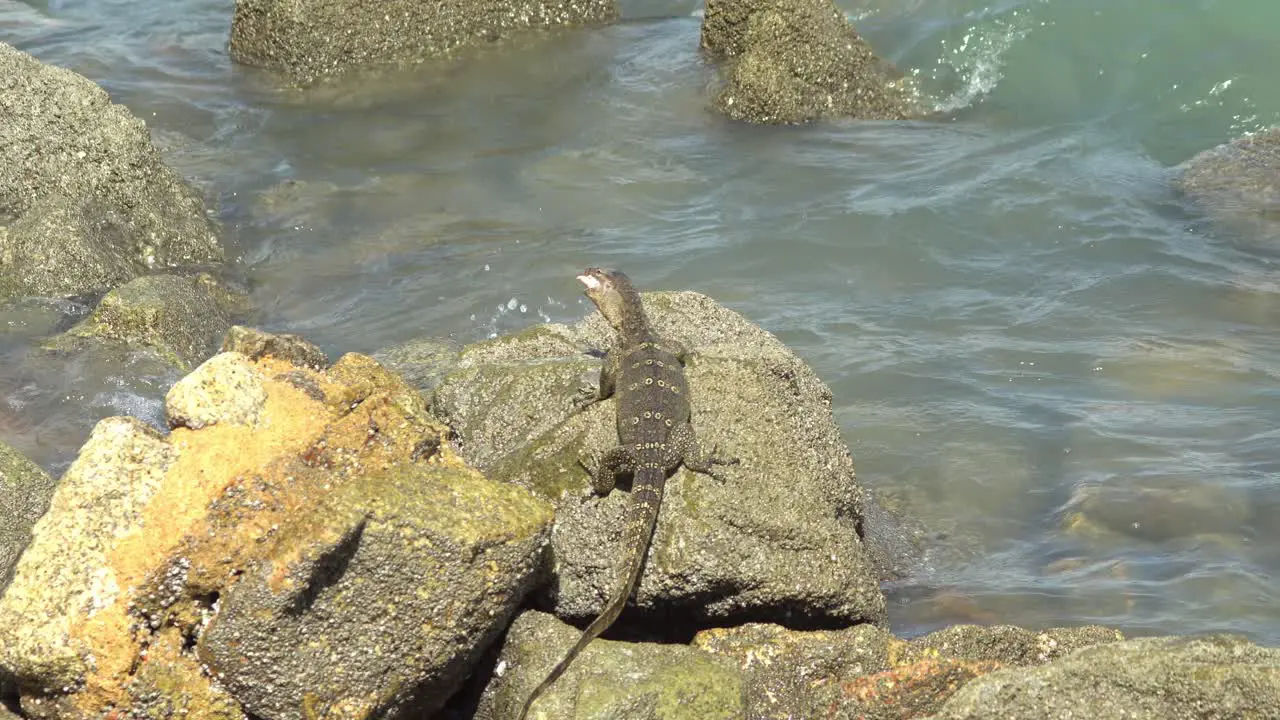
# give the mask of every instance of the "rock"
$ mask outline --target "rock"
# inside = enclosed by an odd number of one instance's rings
[[[1003,667],[1045,662],[1081,647],[1120,639],[1116,631],[1095,627],[1034,632],[1008,626],[989,627],[958,626],[904,643],[878,627],[863,625],[842,630],[797,632],[776,625],[748,624],[739,627],[707,630],[696,635],[693,645],[715,655],[733,660],[743,675],[748,707],[747,717],[766,719],[813,717],[866,718],[917,718],[934,711],[965,682]]]
[[[481,0],[464,4],[395,0],[373,4],[350,0],[237,0],[230,38],[230,50],[235,61],[278,71],[303,84],[357,66],[391,64],[444,56],[465,45],[493,42],[514,31],[609,23],[618,16],[613,0]]]
[[[33,527],[32,540],[16,566],[12,582],[0,601],[0,670],[12,676],[30,694],[41,694],[41,689],[79,686],[93,665],[98,632],[128,632],[128,619],[99,617],[106,608],[126,601],[125,569],[114,564],[112,555],[119,539],[141,530],[147,507],[159,491],[166,471],[176,458],[173,448],[150,427],[130,418],[118,417],[101,420],[56,488],[47,512]]]
[[[0,596],[8,585],[19,557],[30,541],[31,527],[44,514],[57,483],[37,465],[6,444],[0,441]]]
[[[402,466],[345,487],[280,531],[267,562],[226,592],[219,611],[200,640],[199,653],[254,716],[271,719],[306,718],[304,707],[324,708],[340,717],[421,717],[435,711],[458,686],[482,651],[504,628],[536,572],[552,519],[550,507],[516,487],[493,483],[470,471],[447,471],[425,466]]]
[[[290,334],[271,334],[255,329],[242,326],[233,326],[228,331],[222,346],[222,352],[238,352],[253,361],[267,356],[277,358],[299,367],[320,370],[330,365],[328,359],[322,350],[299,336]]]
[[[48,66],[6,44],[0,43],[0,298],[28,295],[62,296],[100,293],[140,275],[174,266],[222,261],[223,253],[200,197],[172,170],[164,165],[152,144],[145,124],[122,106],[111,103],[107,93],[86,78],[67,70]]]
[[[1218,635],[1186,638],[1169,637],[1137,639],[1089,647],[1042,666],[993,672],[967,684],[948,700],[933,720],[954,720],[998,717],[1010,720],[1052,720],[1072,718],[1128,718],[1134,720],[1178,718],[1274,718],[1280,705],[1280,649],[1258,647],[1239,637]]]
[[[63,480],[0,602],[0,676],[16,679],[24,713],[32,718],[100,718],[110,709],[120,717],[203,717],[233,720],[286,717],[392,717],[443,703],[489,639],[502,629],[543,564],[552,508],[516,487],[488,482],[458,458],[417,392],[369,358],[349,353],[324,372],[301,368],[268,355],[252,363],[237,353],[222,353],[205,364],[225,362],[254,377],[264,391],[255,426],[221,421],[195,430],[177,426],[167,438],[127,417],[103,420]]]
[[[699,720],[748,718],[743,701],[742,678],[732,664],[694,648],[679,645],[626,643],[597,640],[589,645],[558,681],[542,695],[530,712],[530,720],[557,718],[626,718],[630,720]],[[500,669],[483,695],[475,717],[479,720],[504,720],[514,718],[532,690],[577,639],[581,631],[539,611],[522,612],[508,631],[497,665]]]
[[[804,123],[822,118],[843,117],[870,120],[900,120],[925,114],[913,83],[875,55],[831,0],[707,0],[701,34],[701,46],[721,61],[724,82],[714,101],[717,108],[732,119],[756,123]]]
[[[740,458],[741,464],[724,468],[725,483],[681,469],[669,479],[655,536],[635,601],[622,618],[625,623],[640,617],[678,617],[683,624],[767,619],[794,626],[884,622],[886,606],[860,534],[864,494],[854,477],[852,460],[830,413],[830,393],[813,372],[776,338],[703,295],[687,292],[644,294],[645,305],[659,334],[685,343],[698,354],[687,370],[692,396],[692,421],[704,444]],[[629,498],[621,490],[601,499],[583,499],[589,481],[578,460],[616,445],[614,400],[598,403],[578,414],[570,402],[581,381],[598,376],[599,361],[583,354],[582,347],[608,348],[614,335],[596,312],[574,327],[548,325],[464,348],[454,369],[435,390],[432,407],[456,430],[464,456],[494,479],[518,483],[559,504],[552,542],[558,576],[545,601],[562,618],[583,619],[598,614],[613,583],[621,557],[622,514]]]
[[[218,423],[251,426],[256,424],[266,401],[264,378],[244,355],[227,351],[211,358],[175,384],[166,395],[165,402],[166,417],[170,428],[184,427],[198,429]]]
[[[218,341],[230,325],[229,319],[204,283],[194,278],[171,275],[154,275],[137,278],[107,293],[91,315],[45,346],[51,349],[70,350],[88,340],[122,344],[130,349],[149,349],[170,364],[185,370],[209,357],[216,350]]]
[[[1268,245],[1280,242],[1280,126],[1238,138],[1200,153],[1176,168],[1175,187],[1203,208],[1218,221],[1248,237],[1257,239]]]
[[[429,395],[449,371],[453,369],[458,357],[458,348],[446,339],[427,338],[417,339],[379,350],[372,356],[389,369],[399,374],[412,386]]]
[[[1178,539],[1219,534],[1231,536],[1256,521],[1254,506],[1247,492],[1212,482],[1175,477],[1142,476],[1105,485],[1095,485],[1078,488],[1069,502],[1063,524],[1064,533],[1084,539],[1113,539],[1127,546],[1131,538],[1156,543],[1166,543]]]

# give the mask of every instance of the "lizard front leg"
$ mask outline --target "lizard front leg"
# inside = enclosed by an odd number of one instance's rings
[[[619,370],[619,363],[616,351],[608,353],[600,371],[600,375],[597,389],[586,385],[579,387],[573,403],[576,410],[583,411],[595,403],[606,399],[612,396],[616,389],[616,380]]]

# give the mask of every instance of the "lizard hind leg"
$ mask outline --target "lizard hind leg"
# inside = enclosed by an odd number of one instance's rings
[[[606,496],[614,489],[618,475],[635,472],[636,464],[634,455],[630,448],[623,446],[615,446],[596,459],[594,471],[579,459],[579,462],[590,475],[593,491],[600,496]]]
[[[708,475],[718,480],[724,480],[716,472],[715,465],[733,465],[739,462],[738,457],[719,456],[714,448],[709,452],[704,451],[698,440],[691,424],[686,421],[675,426],[672,430],[667,442],[668,456],[664,458],[670,468],[681,461],[688,470]]]

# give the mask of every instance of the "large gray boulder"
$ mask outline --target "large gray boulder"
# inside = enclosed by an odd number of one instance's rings
[[[355,67],[396,63],[444,56],[465,45],[492,42],[515,31],[608,23],[618,17],[614,0],[475,0],[467,3],[394,0],[372,3],[355,0],[237,0],[230,38],[231,55],[235,61],[278,71],[301,83],[309,83],[321,77]]]
[[[3,442],[0,442],[0,596],[8,585],[19,557],[30,541],[30,529],[46,510],[57,482],[34,463]]]
[[[932,719],[937,720],[961,720],[998,717],[1009,720],[1066,720],[1070,718],[1126,718],[1130,720],[1273,718],[1280,714],[1280,649],[1258,647],[1240,637],[1216,636],[1183,638],[1169,637],[1138,639],[1092,646],[1044,666],[997,671],[974,680],[958,691]]]
[[[635,605],[622,619],[677,616],[685,623],[721,624],[745,620],[767,620],[798,626],[885,622],[885,604],[861,531],[865,496],[855,478],[852,460],[831,415],[829,390],[798,357],[770,334],[702,294],[681,292],[644,294],[645,306],[658,332],[695,350],[696,356],[687,369],[692,403],[692,422],[702,442],[742,461],[722,469],[724,482],[682,468],[670,479]],[[627,493],[620,489],[603,498],[589,497],[588,477],[578,462],[617,444],[614,400],[607,400],[578,413],[571,403],[577,389],[598,376],[599,360],[584,353],[585,348],[609,348],[614,334],[597,312],[574,326],[548,325],[464,348],[453,371],[435,389],[432,408],[456,430],[463,456],[495,479],[522,484],[559,504],[552,541],[556,567],[554,582],[543,602],[562,618],[583,619],[599,613],[625,552],[621,539]]]
[[[46,65],[4,43],[0,43],[0,298],[28,295],[59,296],[100,293],[142,274],[180,265],[220,262],[224,255],[200,197],[172,170],[164,165],[153,147],[145,124],[120,105],[112,104],[107,93],[91,81],[71,71]]]
[[[1280,243],[1280,126],[1268,130],[1244,136],[1202,152],[1179,166],[1174,183],[1176,187],[1218,221],[1249,238],[1268,244]]]
[[[926,113],[913,83],[876,55],[831,0],[707,0],[700,45],[722,63],[723,85],[715,97],[714,105],[730,118],[755,123],[793,124],[838,117],[872,120],[901,120]]]

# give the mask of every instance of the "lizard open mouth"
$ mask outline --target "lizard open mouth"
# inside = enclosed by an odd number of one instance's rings
[[[589,271],[579,275],[576,277],[589,290],[595,290],[600,288],[602,284],[600,280],[593,274]]]

